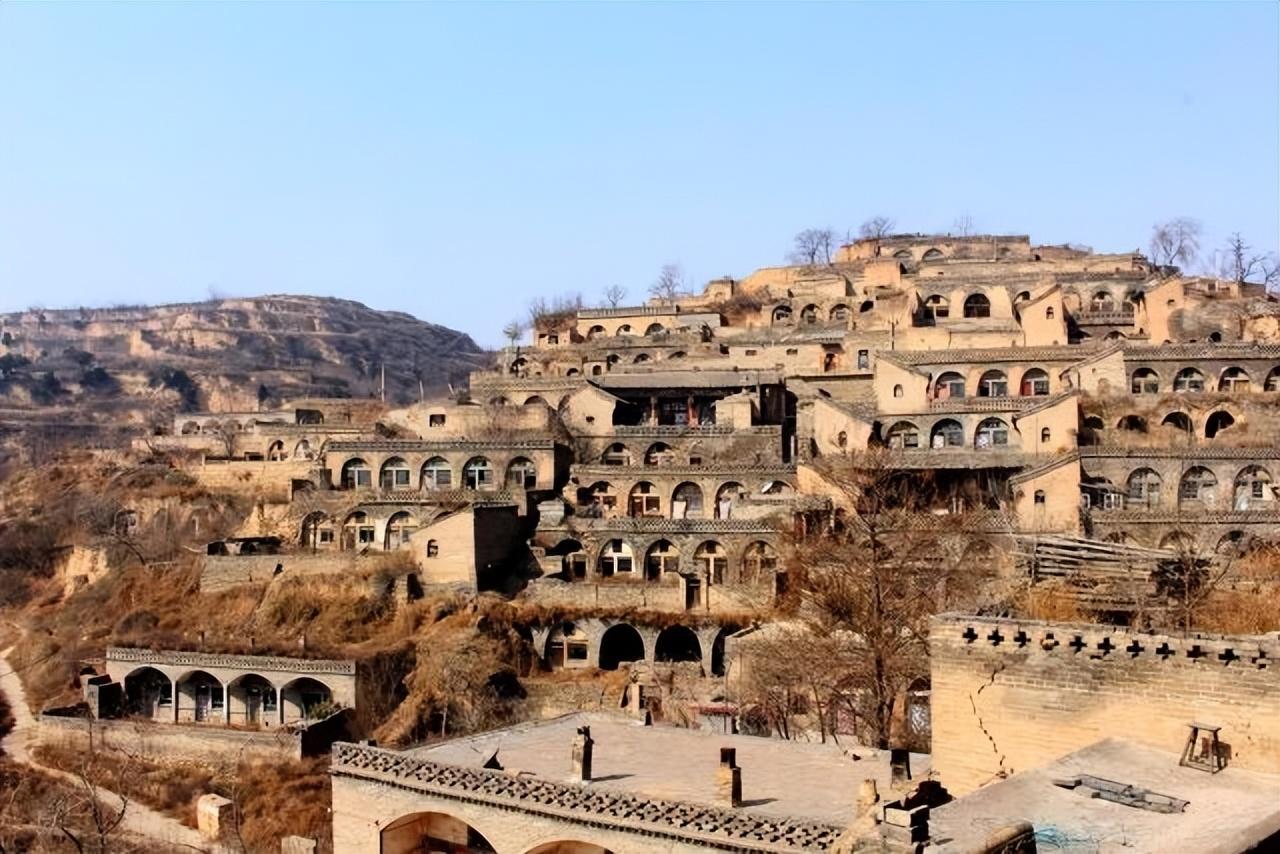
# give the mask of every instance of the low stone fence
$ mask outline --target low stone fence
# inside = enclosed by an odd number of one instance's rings
[[[39,744],[81,751],[89,750],[91,728],[94,747],[111,750],[148,760],[171,764],[187,762],[218,767],[231,767],[246,759],[293,760],[302,758],[304,733],[299,732],[238,730],[202,725],[158,724],[146,721],[114,720],[93,720],[89,718],[43,714],[37,717],[37,740]]]
[[[213,593],[243,585],[267,583],[279,575],[292,577],[341,573],[352,573],[364,567],[353,551],[317,553],[231,556],[225,555],[204,555],[200,579],[200,592]]]

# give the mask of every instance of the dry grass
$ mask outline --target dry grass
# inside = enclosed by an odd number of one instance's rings
[[[1014,611],[1024,619],[1055,622],[1090,622],[1086,613],[1080,609],[1078,602],[1071,592],[1055,584],[1046,583],[1023,589],[1014,596]]]
[[[147,761],[108,750],[99,750],[90,755],[81,751],[44,745],[36,748],[36,756],[43,764],[78,774],[101,787],[160,811],[194,828],[197,798],[211,791],[233,800],[239,813],[238,835],[233,829],[230,842],[243,841],[244,850],[253,852],[278,850],[283,836],[297,835],[320,839],[322,852],[331,850],[329,821],[330,785],[326,758],[287,762],[242,762],[233,774],[218,774],[209,769],[188,763],[178,766]]]

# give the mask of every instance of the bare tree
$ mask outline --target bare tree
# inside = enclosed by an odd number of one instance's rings
[[[650,295],[662,302],[671,303],[686,293],[684,275],[680,266],[674,263],[670,263],[663,266],[658,277],[651,286],[649,290]]]
[[[1244,241],[1239,232],[1231,234],[1224,251],[1220,272],[1221,276],[1241,284],[1254,280],[1270,287],[1280,283],[1280,261],[1274,253],[1257,253]]]
[[[974,606],[982,595],[994,559],[980,557],[991,549],[980,517],[967,513],[934,514],[938,506],[948,501],[927,475],[900,470],[889,451],[872,450],[824,462],[821,469],[836,493],[836,501],[852,510],[825,529],[797,539],[792,556],[793,586],[801,592],[798,613],[810,632],[812,652],[795,656],[798,665],[808,661],[825,672],[806,680],[810,690],[827,696],[828,708],[839,708],[851,715],[867,738],[880,747],[890,746],[893,722],[912,682],[928,676],[927,639],[929,616],[951,608]]]
[[[810,228],[802,231],[795,235],[793,250],[788,254],[788,259],[792,264],[811,266],[825,265],[830,264],[832,252],[835,240],[835,234],[831,228]]]
[[[953,225],[953,229],[958,236],[965,237],[971,236],[974,232],[975,228],[974,220],[972,216],[968,214],[962,214],[955,219]]]
[[[863,238],[882,238],[891,234],[896,225],[895,221],[891,218],[883,216],[875,216],[862,223],[859,229],[859,235]]]
[[[608,308],[615,308],[619,307],[627,295],[627,289],[619,284],[611,284],[604,292],[604,297]]]
[[[502,333],[508,341],[510,346],[515,346],[524,330],[523,324],[518,320],[513,320],[503,327]]]
[[[1163,223],[1156,224],[1153,228],[1150,243],[1151,260],[1157,265],[1188,267],[1195,261],[1199,253],[1202,227],[1199,221],[1188,217],[1179,217]]]

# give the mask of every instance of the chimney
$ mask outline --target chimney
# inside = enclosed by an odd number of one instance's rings
[[[720,761],[717,773],[717,791],[720,801],[732,807],[740,807],[742,800],[742,786],[741,769],[736,764],[736,749],[731,747],[720,747]]]
[[[881,815],[882,820],[879,826],[882,848],[885,852],[911,852],[915,854],[923,849],[929,838],[929,818],[930,808],[926,805],[907,808],[905,799],[888,803],[884,806]]]
[[[590,735],[590,726],[583,726],[578,728],[573,745],[572,756],[572,780],[579,782],[586,782],[591,780],[592,753],[594,743]]]

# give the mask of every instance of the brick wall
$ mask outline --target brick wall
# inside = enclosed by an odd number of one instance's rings
[[[934,619],[931,630],[933,767],[952,794],[963,794],[1006,773],[1025,771],[1107,737],[1125,738],[1178,754],[1188,738],[1187,722],[1196,721],[1222,726],[1220,738],[1231,747],[1231,765],[1280,774],[1280,633],[1262,636],[1156,635],[1105,626],[985,619],[945,614]]]

